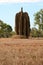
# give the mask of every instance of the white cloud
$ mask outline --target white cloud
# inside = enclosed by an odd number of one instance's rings
[[[43,1],[43,0],[0,0],[0,3],[7,2],[39,2]]]

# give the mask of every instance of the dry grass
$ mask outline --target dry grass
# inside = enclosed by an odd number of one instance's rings
[[[8,38],[9,39],[6,38],[4,39],[0,39],[0,65],[43,65],[43,39],[20,39]]]

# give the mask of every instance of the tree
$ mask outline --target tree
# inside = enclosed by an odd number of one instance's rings
[[[0,37],[7,37],[11,36],[12,28],[11,26],[5,23],[1,20],[0,21]]]
[[[36,28],[32,28],[31,31],[31,36],[33,37],[37,37],[37,29]]]
[[[37,12],[34,16],[35,16],[35,20],[34,24],[37,25],[38,25],[38,29],[41,31],[43,31],[43,9],[41,9],[41,10]]]
[[[33,37],[42,37],[41,31],[40,31],[36,28],[35,27],[31,29],[31,34],[29,34]]]

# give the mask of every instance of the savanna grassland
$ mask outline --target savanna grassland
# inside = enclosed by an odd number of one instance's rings
[[[0,38],[0,65],[43,65],[43,39],[21,39],[7,38]]]

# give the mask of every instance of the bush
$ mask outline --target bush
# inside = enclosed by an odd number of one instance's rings
[[[9,25],[0,20],[0,39],[2,37],[7,38],[5,37],[9,37],[13,34],[11,34],[12,30],[12,27]]]

